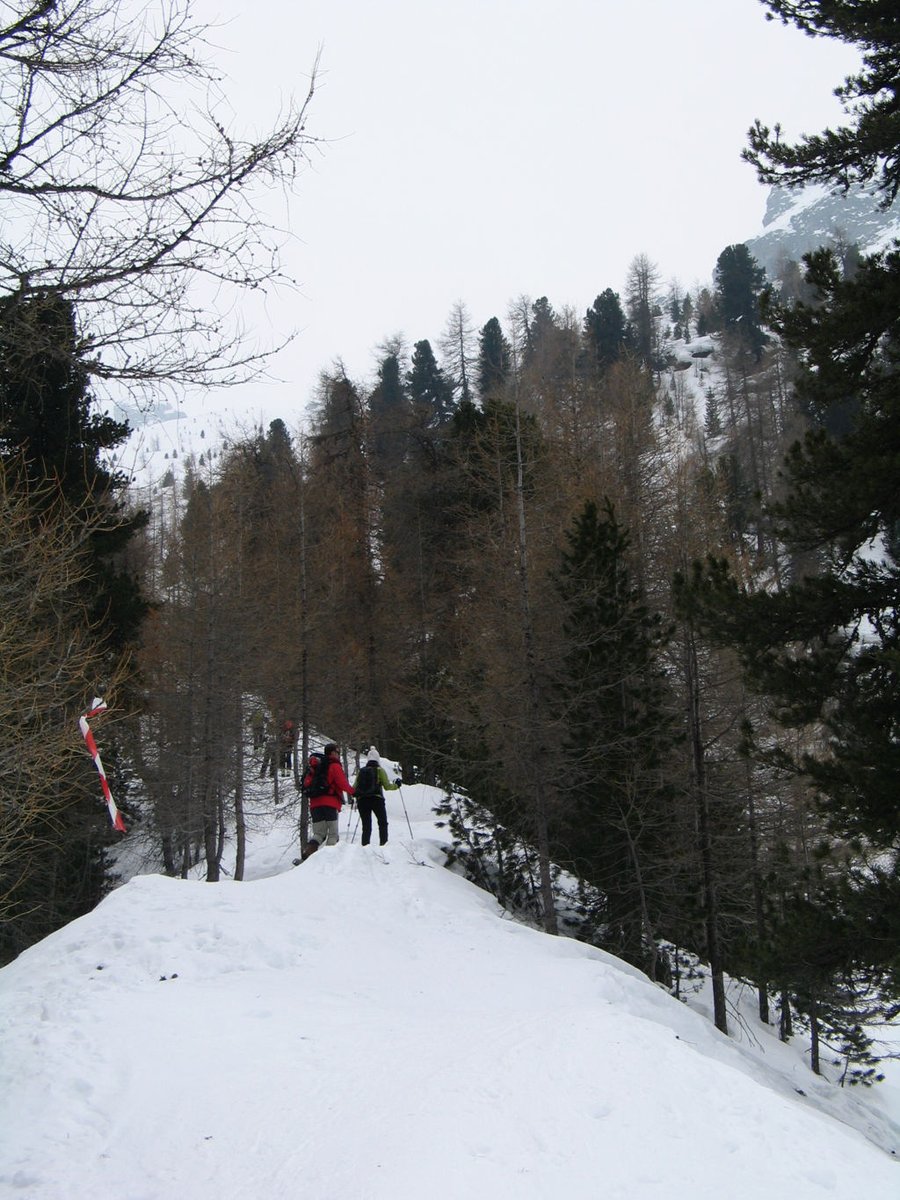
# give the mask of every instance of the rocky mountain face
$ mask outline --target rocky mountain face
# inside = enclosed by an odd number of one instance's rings
[[[774,187],[770,190],[761,234],[747,240],[746,244],[752,255],[766,270],[770,278],[777,277],[780,265],[787,260],[800,261],[802,255],[823,245],[836,246],[856,244],[864,255],[888,247],[894,239],[900,239],[900,205],[887,210],[880,209],[878,199],[871,189],[851,189],[846,195],[825,184],[816,184],[800,189]]]

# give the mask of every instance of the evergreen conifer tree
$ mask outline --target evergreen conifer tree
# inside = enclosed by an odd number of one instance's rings
[[[710,386],[706,391],[706,401],[705,432],[707,437],[714,438],[720,436],[722,432],[722,424],[718,398],[714,389]]]
[[[782,139],[780,125],[771,130],[757,120],[749,130],[749,146],[742,156],[756,167],[760,180],[768,184],[802,184],[819,181],[847,188],[853,183],[874,183],[889,205],[900,190],[900,159],[895,151],[899,139],[896,108],[896,84],[900,74],[900,33],[895,0],[762,0],[769,9],[768,19],[778,18],[785,24],[791,23],[812,37],[833,37],[854,46],[862,53],[862,67],[835,90],[850,118],[845,125],[801,138],[796,145]]]
[[[546,352],[547,347],[552,345],[559,328],[556,315],[547,297],[541,297],[531,305],[531,317],[526,329],[521,363],[526,370],[536,364]]]
[[[794,445],[786,466],[786,498],[774,511],[783,539],[798,555],[794,582],[781,594],[744,594],[710,570],[718,617],[740,649],[753,679],[774,696],[784,719],[823,730],[821,745],[794,764],[811,779],[835,835],[855,845],[861,869],[847,874],[844,910],[856,919],[851,962],[892,972],[900,990],[900,809],[896,802],[900,765],[897,731],[900,726],[900,566],[895,551],[900,509],[896,479],[900,478],[900,252],[894,250],[862,260],[848,278],[829,251],[807,256],[807,280],[815,298],[790,308],[770,305],[770,322],[801,358],[798,392],[815,424],[803,443]],[[895,4],[880,0],[863,5],[847,0],[765,0],[773,14],[815,36],[836,37],[862,50],[862,69],[837,89],[850,119],[845,126],[789,144],[756,122],[745,155],[766,182],[874,183],[888,206],[900,187],[900,132],[893,97],[900,72],[900,37]]]
[[[665,678],[659,657],[669,635],[660,615],[649,611],[630,573],[628,534],[619,524],[608,500],[601,512],[594,501],[587,501],[567,534],[558,581],[565,613],[563,626],[567,645],[561,687],[561,716],[567,730],[568,815],[559,834],[581,874],[606,896],[604,945],[639,966],[654,958],[658,916],[665,907],[665,881],[671,878],[666,841],[671,828],[671,798],[662,769],[675,737]]]
[[[409,420],[409,403],[397,353],[391,352],[380,363],[378,371],[378,381],[369,398],[369,407],[372,423],[376,470],[384,472],[393,469],[402,462],[406,449]]]
[[[430,342],[423,339],[415,344],[406,381],[409,396],[417,423],[431,429],[445,426],[451,419],[455,408],[452,386],[437,363]]]
[[[0,454],[9,480],[15,479],[32,508],[32,538],[40,540],[54,520],[53,512],[65,506],[71,528],[83,530],[86,565],[71,574],[71,582],[58,599],[59,610],[72,615],[72,644],[92,644],[97,677],[91,687],[100,692],[104,676],[122,678],[121,661],[134,642],[147,606],[136,578],[122,559],[136,530],[146,523],[146,513],[128,514],[119,497],[128,480],[106,465],[105,456],[128,436],[128,426],[94,410],[75,313],[70,302],[50,293],[8,297],[0,303]],[[22,883],[16,904],[28,912],[32,936],[40,937],[93,907],[106,887],[104,814],[96,802],[93,779],[87,771],[81,778],[72,775],[45,785],[54,792],[53,815],[40,835],[21,847],[21,878],[41,880],[33,894]],[[59,672],[57,686],[47,685],[25,730],[40,739],[43,729],[67,718],[73,727],[82,708],[90,703],[89,691],[79,698],[63,691],[63,672]],[[106,751],[106,765],[121,804],[124,798],[118,786],[116,754]],[[25,860],[33,854],[42,861],[34,871]]]
[[[135,636],[147,609],[135,576],[122,566],[122,555],[135,533],[146,524],[146,512],[127,514],[119,498],[129,481],[125,475],[106,465],[108,454],[125,441],[130,432],[128,425],[96,410],[83,360],[86,346],[80,337],[72,304],[49,293],[24,299],[13,295],[0,302],[0,455],[7,462],[20,461],[28,482],[54,481],[69,504],[87,517],[102,514],[108,519],[95,523],[89,538],[93,569],[83,585],[92,616],[100,623],[112,649],[122,650]],[[36,494],[48,494],[39,487]]]
[[[770,510],[780,536],[794,555],[794,579],[780,592],[743,591],[718,561],[697,570],[691,588],[706,610],[709,630],[737,648],[753,686],[770,696],[782,722],[809,731],[800,754],[768,753],[780,764],[803,774],[811,783],[834,838],[854,848],[856,866],[845,872],[841,908],[860,922],[853,936],[842,936],[840,944],[850,957],[833,971],[894,974],[894,987],[900,988],[900,813],[896,801],[900,767],[897,730],[900,725],[900,566],[891,545],[900,517],[895,480],[900,476],[900,394],[896,382],[900,312],[900,255],[895,252],[864,260],[853,280],[842,279],[832,256],[822,251],[808,260],[808,279],[817,291],[814,304],[772,310],[772,324],[802,358],[797,390],[816,424],[804,441],[793,446],[785,466],[786,498]],[[836,407],[843,411],[842,434],[829,433]]]
[[[734,333],[758,356],[766,340],[761,328],[759,301],[765,280],[765,273],[743,243],[726,247],[718,257],[714,273],[717,306],[723,327]]]
[[[585,316],[583,328],[583,337],[588,360],[593,370],[602,374],[622,356],[628,342],[628,327],[619,297],[612,289],[607,288],[597,297]]]
[[[502,395],[510,371],[511,361],[511,351],[508,341],[504,335],[499,320],[493,316],[482,329],[479,338],[479,351],[477,369],[478,388],[482,401]]]

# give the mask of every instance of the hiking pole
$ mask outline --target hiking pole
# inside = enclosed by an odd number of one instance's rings
[[[401,786],[398,781],[398,791],[399,793],[411,839],[415,840],[412,830]]]
[[[357,817],[356,825],[354,826],[350,840],[350,844],[354,844],[356,832],[359,826],[359,819],[358,806],[354,806],[351,797],[350,806],[350,812],[348,815],[348,832],[352,821],[352,815],[354,807],[356,807]]]

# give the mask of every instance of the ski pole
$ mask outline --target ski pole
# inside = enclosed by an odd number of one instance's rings
[[[402,787],[398,782],[398,790],[406,819],[411,839],[413,835],[405,801],[403,794]]]

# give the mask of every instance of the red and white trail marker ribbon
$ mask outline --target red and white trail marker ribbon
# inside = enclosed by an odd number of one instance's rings
[[[107,706],[103,699],[98,697],[93,699],[91,706],[79,719],[79,725],[86,744],[100,777],[103,793],[113,826],[119,831],[125,832],[126,828],[122,817],[116,805],[110,790],[103,765],[96,744],[93,734],[88,723],[88,719],[106,710]]]

